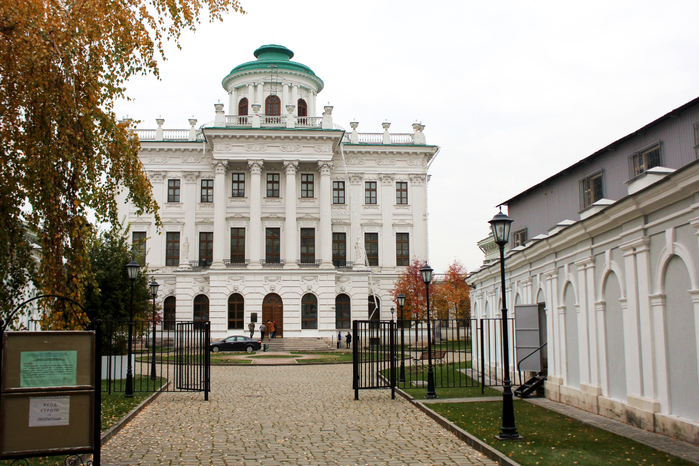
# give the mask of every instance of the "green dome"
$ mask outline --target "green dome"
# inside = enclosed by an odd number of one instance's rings
[[[307,75],[318,84],[318,93],[324,86],[323,82],[308,66],[290,60],[294,55],[293,51],[281,45],[270,44],[259,47],[254,53],[257,60],[244,63],[237,66],[224,78],[222,84],[224,89],[228,90],[227,85],[236,75],[242,72],[260,70],[269,71],[270,65],[275,65],[279,71],[287,70]]]

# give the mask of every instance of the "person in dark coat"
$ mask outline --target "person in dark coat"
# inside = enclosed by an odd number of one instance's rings
[[[351,333],[349,332],[347,332],[346,337],[346,347],[349,349],[351,345],[352,337]]]

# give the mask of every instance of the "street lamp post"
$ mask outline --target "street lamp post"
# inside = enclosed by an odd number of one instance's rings
[[[399,318],[400,325],[401,329],[401,359],[399,375],[399,383],[405,383],[405,378],[404,355],[404,320],[403,307],[405,303],[405,295],[401,292],[397,297],[397,301],[400,309]]]
[[[501,432],[495,437],[501,440],[506,440],[521,439],[522,437],[518,434],[515,423],[515,416],[513,404],[513,395],[510,378],[509,348],[507,312],[505,285],[504,248],[508,242],[510,229],[513,220],[500,211],[489,222],[491,227],[495,242],[499,246],[500,254],[501,287],[502,305],[502,315],[503,351],[504,355],[503,362],[504,367],[503,390],[503,412]]]
[[[131,283],[130,315],[130,317],[128,324],[128,339],[127,362],[127,369],[125,393],[125,397],[134,397],[133,380],[132,355],[133,325],[133,297],[134,283],[138,275],[140,267],[138,263],[133,260],[126,265],[128,276]]]
[[[152,353],[151,374],[151,380],[156,380],[156,343],[155,345],[156,337],[156,305],[155,301],[157,296],[159,285],[155,280],[154,276],[150,284],[149,283],[150,291],[151,295],[153,299],[153,320],[152,324],[153,328]]]
[[[426,264],[421,269],[421,274],[426,287],[427,320],[428,346],[428,385],[426,398],[431,399],[437,398],[435,387],[433,370],[432,359],[432,344],[430,323],[429,304],[429,286],[432,279],[433,269]]]

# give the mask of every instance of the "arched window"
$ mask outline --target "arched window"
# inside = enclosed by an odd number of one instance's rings
[[[238,115],[248,116],[248,99],[246,98],[242,98],[239,102],[238,111]]]
[[[307,103],[302,99],[298,99],[297,106],[298,112],[298,116],[300,117],[304,117],[308,116],[308,112]]]
[[[203,295],[197,295],[194,300],[193,319],[195,321],[209,321],[209,300],[207,296]]]
[[[266,98],[265,105],[265,116],[280,116],[281,107],[281,103],[279,97],[275,95],[271,95]]]
[[[376,297],[376,304],[374,301],[374,296],[370,295],[368,298],[368,305],[369,319],[375,321],[380,321],[380,301],[378,297]]]
[[[336,328],[343,328],[349,329],[351,324],[351,315],[350,298],[345,294],[341,294],[336,297]]]
[[[241,295],[236,293],[230,296],[228,300],[228,330],[239,329],[243,329],[244,323],[244,299]]]
[[[317,329],[317,299],[315,295],[311,294],[305,294],[302,299],[302,329]]]
[[[163,307],[164,312],[163,319],[163,330],[174,330],[175,326],[176,314],[176,298],[173,296],[169,296],[164,300]]]

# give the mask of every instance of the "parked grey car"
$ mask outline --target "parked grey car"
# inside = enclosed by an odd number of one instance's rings
[[[220,351],[242,351],[251,352],[260,350],[262,344],[260,340],[258,340],[242,336],[231,336],[222,340],[214,342],[210,344],[210,351],[216,353]]]

